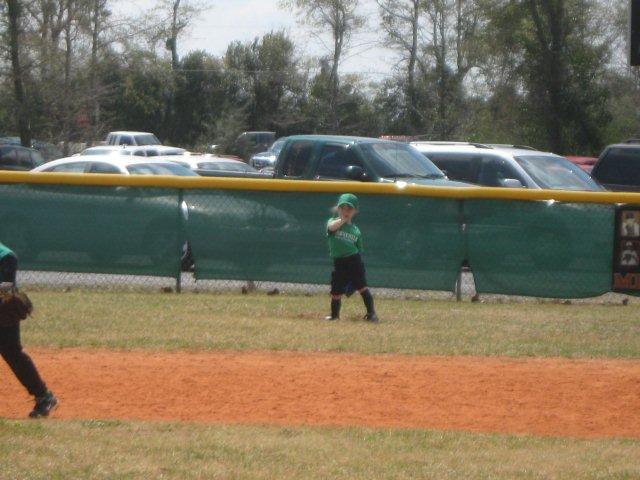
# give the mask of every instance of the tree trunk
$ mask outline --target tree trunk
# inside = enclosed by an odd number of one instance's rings
[[[341,22],[339,22],[334,31],[334,50],[332,67],[330,75],[330,96],[331,122],[334,133],[337,133],[339,129],[338,110],[339,85],[338,72],[344,39],[344,29]]]
[[[178,33],[178,27],[177,22],[178,12],[181,0],[175,0],[173,5],[173,9],[171,30],[170,47],[172,59],[172,69],[175,70],[178,68],[177,39]]]
[[[439,140],[446,140],[448,129],[446,125],[447,121],[447,99],[446,101],[448,80],[447,61],[448,53],[446,31],[446,20],[447,12],[444,2],[436,2],[437,13],[436,16],[437,20],[435,28],[434,37],[437,41],[436,48],[436,66],[438,78],[437,98],[437,111],[438,125],[436,130]]]
[[[420,0],[413,0],[412,23],[412,41],[410,51],[408,66],[408,92],[410,119],[411,127],[414,134],[419,127],[421,120],[417,105],[418,101],[418,95],[416,85],[415,74],[418,50],[418,44],[420,4]]]
[[[73,47],[72,43],[72,13],[75,9],[74,0],[66,0],[67,18],[64,26],[65,38],[65,53],[64,76],[64,93],[62,101],[62,110],[61,114],[62,120],[62,130],[64,141],[64,146],[63,151],[65,156],[69,156],[70,152],[69,146],[71,139],[71,124],[73,114],[71,104],[71,74],[72,52]]]
[[[7,0],[7,6],[9,41],[9,45],[14,87],[14,92],[18,113],[18,128],[22,146],[31,147],[31,135],[28,105],[24,90],[23,79],[23,74],[20,61],[20,22],[21,8],[18,0]]]
[[[90,83],[91,100],[92,104],[90,119],[91,127],[92,141],[98,138],[101,113],[97,81],[97,71],[99,40],[100,14],[104,0],[94,0],[91,22],[91,31],[92,35],[91,52]]]
[[[528,4],[536,29],[536,37],[540,46],[543,63],[542,67],[543,82],[546,86],[546,92],[542,100],[545,104],[546,124],[547,135],[550,149],[557,152],[563,152],[565,146],[562,132],[563,116],[563,91],[565,87],[565,70],[563,64],[562,51],[565,40],[564,35],[563,24],[565,15],[563,0],[542,0],[539,5],[545,10],[539,11],[538,0],[529,0]],[[547,21],[546,28],[543,18]]]

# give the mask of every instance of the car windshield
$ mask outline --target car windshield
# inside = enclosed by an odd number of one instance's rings
[[[276,156],[279,155],[280,151],[282,150],[283,146],[285,143],[286,139],[280,139],[278,140],[272,144],[268,151],[276,155]]]
[[[145,134],[143,135],[136,135],[136,141],[137,145],[143,146],[150,145],[160,145],[161,143],[154,134]]]
[[[522,155],[513,157],[518,163],[531,177],[541,188],[550,189],[573,190],[582,190],[595,191],[602,190],[599,186],[590,176],[577,166],[560,156],[546,155]]]
[[[82,156],[105,155],[116,155],[129,156],[131,155],[131,151],[121,148],[122,149],[96,148],[85,149],[81,154]]]
[[[366,143],[360,144],[360,148],[367,158],[369,163],[377,174],[381,177],[394,178],[411,178],[415,177],[424,178],[444,178],[445,176],[436,166],[413,147],[409,145],[397,143],[388,143]]]
[[[182,155],[186,152],[185,151],[184,149],[180,149],[176,148],[178,149],[171,149],[165,150],[158,152],[160,155],[167,156],[175,156]]]
[[[139,163],[137,164],[133,164],[126,167],[129,173],[133,175],[166,175],[189,176],[198,176],[196,173],[189,169],[173,163]]]

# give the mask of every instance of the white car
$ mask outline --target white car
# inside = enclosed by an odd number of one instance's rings
[[[167,160],[148,159],[131,156],[105,155],[97,155],[93,156],[77,156],[60,159],[49,162],[33,169],[32,172],[77,173],[93,173],[135,175],[165,175],[188,176],[198,176],[195,172],[190,169]]]
[[[97,146],[88,148],[76,155],[80,156],[107,155],[135,156],[148,157],[182,155],[188,152],[185,149],[174,147],[160,145],[148,146],[117,146],[108,145],[104,146]]]
[[[105,140],[107,144],[116,146],[121,145],[141,146],[156,145],[161,145],[161,143],[157,137],[153,133],[132,131],[113,131],[108,134]]]
[[[187,155],[165,157],[163,160],[170,161],[191,169],[195,171],[205,171],[225,173],[231,176],[238,173],[246,174],[259,173],[256,169],[242,161],[221,157],[209,154],[200,155],[186,154]]]

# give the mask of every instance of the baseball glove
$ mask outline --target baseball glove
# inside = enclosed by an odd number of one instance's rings
[[[2,292],[0,295],[0,327],[5,327],[14,326],[31,314],[33,310],[33,304],[27,295],[23,292]]]

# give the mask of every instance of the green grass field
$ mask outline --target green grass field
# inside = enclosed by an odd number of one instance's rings
[[[107,421],[16,421],[0,420],[0,479],[375,479],[640,479],[640,441],[618,439],[584,440],[410,430],[347,428],[291,428]],[[359,299],[346,300],[343,317],[338,323],[321,321],[329,300],[324,296],[282,296],[219,294],[185,294],[33,291],[37,311],[23,326],[23,342],[28,350],[30,346],[171,350],[283,350],[452,355],[491,355],[584,358],[640,358],[640,305],[619,306],[536,304],[477,304],[442,301],[377,300],[382,323],[374,326],[361,321],[362,306]]]
[[[447,479],[636,479],[640,477],[639,443],[624,440],[588,441],[409,430],[391,430],[253,427],[87,421],[81,422],[26,422],[0,421],[0,477],[10,479],[262,479],[416,479],[420,478]]]
[[[35,317],[24,324],[25,345],[64,347],[98,347],[118,349],[197,350],[221,349],[240,350],[285,350],[436,355],[487,355],[586,358],[640,358],[640,305],[619,306],[540,304],[489,304],[379,299],[376,305],[383,322],[374,326],[361,320],[364,307],[358,297],[344,301],[342,320],[328,323],[322,319],[328,308],[328,298],[324,296],[282,296],[219,294],[100,293],[74,291],[69,293],[36,292],[32,294],[36,307]]]

